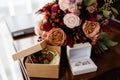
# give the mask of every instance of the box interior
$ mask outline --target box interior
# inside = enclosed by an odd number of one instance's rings
[[[77,71],[85,70],[93,67],[97,67],[93,64],[95,63],[89,58],[87,57],[85,58],[81,58],[75,59],[70,61],[72,71],[76,72]]]
[[[52,46],[48,45],[45,47],[43,47],[48,49],[46,50],[52,51],[56,56],[55,57],[59,59],[56,59],[57,63],[56,61],[55,64],[51,63],[53,64],[39,64],[41,65],[59,65],[60,61],[60,48],[59,46]],[[29,55],[25,61],[25,63],[32,63],[30,58]],[[35,62],[34,64],[36,64]],[[54,60],[54,61],[55,61],[56,60]],[[38,64],[38,63],[37,62],[37,64]],[[58,56],[59,56],[59,57],[58,57]]]
[[[72,60],[78,58],[90,57],[91,53],[91,45],[88,43],[82,43],[80,44],[75,44],[73,48],[68,47],[67,51],[68,49],[68,52],[67,53],[71,61]]]

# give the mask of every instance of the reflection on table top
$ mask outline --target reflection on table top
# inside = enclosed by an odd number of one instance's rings
[[[120,67],[120,53],[119,48],[120,50],[120,44],[116,45],[118,46],[112,47],[108,50],[103,53],[104,54],[97,55],[93,55],[92,58],[95,63],[98,67],[97,71],[95,72],[85,74],[76,76],[73,76],[70,70],[70,69],[67,58],[66,54],[66,50],[65,52],[66,48],[64,47],[62,47],[62,51],[61,58],[60,67],[59,80],[87,80],[103,73],[113,68]],[[37,36],[33,35],[25,38],[20,39],[16,39],[15,42],[15,47],[19,50],[20,50],[37,42]],[[113,33],[110,33],[111,37],[110,38],[114,40],[115,41],[116,41],[120,42],[120,36],[119,38],[120,33],[120,29],[118,29],[114,28],[113,31]],[[56,79],[52,79],[36,78],[29,78],[32,80],[58,80]]]
[[[15,47],[16,45],[17,47],[16,46],[17,51],[24,49],[25,49],[31,45],[37,42],[37,36],[31,34],[31,36],[27,36],[27,38],[24,36],[21,40],[20,38],[16,38],[16,40],[14,40]]]

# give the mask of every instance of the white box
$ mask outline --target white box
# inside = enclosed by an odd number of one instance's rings
[[[91,47],[92,47],[90,43],[86,42],[88,43],[85,43],[75,44],[71,49],[68,45],[67,48],[67,55],[71,70],[73,74],[74,75],[78,75],[86,73],[93,72],[97,70],[97,67],[94,63],[90,57],[91,53]]]

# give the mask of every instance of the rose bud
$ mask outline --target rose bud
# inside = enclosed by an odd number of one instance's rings
[[[35,63],[39,62],[34,58],[33,61]]]
[[[48,55],[46,55],[46,58],[49,62],[50,60],[50,56]]]
[[[40,62],[43,60],[43,57],[40,57],[38,58]]]
[[[49,22],[47,21],[43,23],[43,29],[46,31],[48,31],[52,28]]]
[[[54,4],[51,9],[52,12],[56,13],[57,12],[59,7],[58,4]]]

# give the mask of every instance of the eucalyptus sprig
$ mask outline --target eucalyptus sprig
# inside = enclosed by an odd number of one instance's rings
[[[105,32],[102,32],[100,38],[101,38],[97,43],[101,49],[106,50],[109,48],[107,47],[111,47],[117,45],[118,43],[109,39],[109,35]]]

